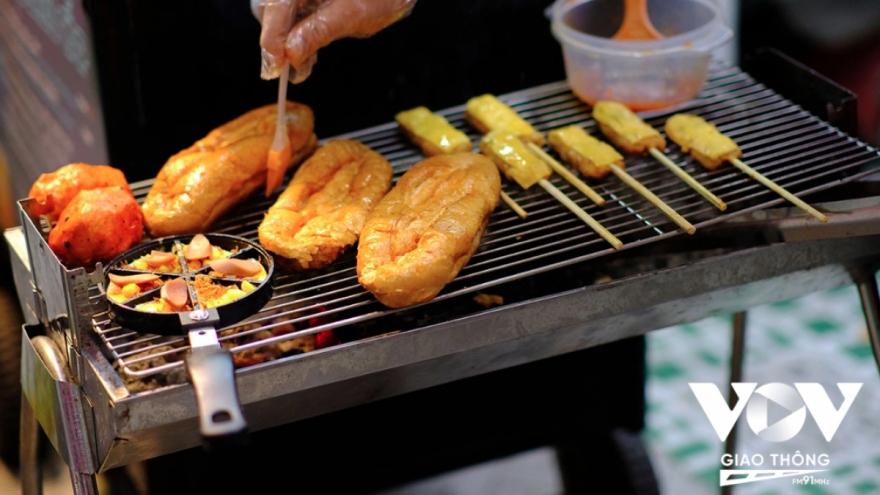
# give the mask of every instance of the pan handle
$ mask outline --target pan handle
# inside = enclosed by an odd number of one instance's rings
[[[199,412],[201,433],[206,447],[210,449],[227,443],[240,444],[246,440],[247,427],[239,402],[234,375],[234,366],[232,356],[227,350],[222,348],[217,341],[216,331],[212,328],[190,329],[190,340],[192,344],[192,351],[186,358],[186,369],[195,391]]]

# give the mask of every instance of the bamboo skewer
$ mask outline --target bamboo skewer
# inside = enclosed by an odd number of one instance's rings
[[[598,194],[541,149],[545,141],[543,134],[535,130],[511,108],[491,95],[484,95],[470,99],[466,104],[465,119],[482,133],[486,133],[480,144],[480,149],[493,160],[503,173],[516,181],[526,189],[537,183],[559,202],[570,210],[617,250],[621,249],[623,243],[603,226],[547,180],[555,171],[599,206],[605,205],[605,200]]]
[[[611,165],[611,171],[622,181],[635,190],[644,197],[686,232],[689,234],[694,234],[696,230],[694,226],[643,185],[617,165]]]
[[[707,189],[693,177],[676,164],[658,149],[651,147],[648,151],[653,157],[659,161],[678,177],[720,210],[724,212],[727,208],[726,203]]]
[[[565,206],[582,220],[611,245],[615,250],[619,250],[624,245],[621,241],[591,216],[546,179],[542,179],[538,183],[543,189],[549,193],[564,206]]]
[[[611,171],[625,183],[647,199],[689,234],[695,233],[696,228],[635,179],[625,172],[623,158],[613,147],[596,139],[588,134],[583,128],[575,125],[550,131],[549,140],[552,147],[562,156],[571,161],[571,165],[587,176],[599,179],[603,178]]]
[[[528,214],[519,204],[503,191],[502,190],[500,194],[502,200],[515,212],[523,219],[527,218]]]
[[[763,185],[797,206],[822,222],[826,222],[828,217],[799,198],[749,166],[737,158],[733,158],[728,160],[737,168],[756,180]]]
[[[547,180],[552,176],[553,170],[540,156],[530,151],[528,147],[516,136],[502,130],[495,130],[484,135],[480,143],[481,152],[492,160],[502,173],[525,189],[537,184],[582,220],[612,246],[615,250],[619,250],[623,245],[621,241],[551,183]]]
[[[605,206],[606,200],[588,185],[582,181],[565,167],[542,149],[533,143],[527,143],[527,146],[550,166],[554,171],[575,187],[590,199],[598,206]]]
[[[738,145],[729,137],[720,132],[716,126],[699,116],[690,114],[676,114],[667,119],[665,124],[666,134],[686,152],[690,152],[694,159],[709,170],[714,170],[725,162],[729,162],[741,171],[824,223],[828,220],[826,216],[771,180],[741,161],[742,152]]]
[[[666,141],[656,129],[646,123],[637,115],[623,104],[611,101],[599,101],[594,104],[592,113],[594,120],[598,123],[601,130],[614,145],[629,154],[641,154],[648,152],[683,181],[722,211],[726,209],[726,204],[667,157],[660,150],[666,149]]]

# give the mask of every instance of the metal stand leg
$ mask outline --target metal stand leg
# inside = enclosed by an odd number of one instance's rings
[[[82,473],[76,472],[71,469],[70,472],[74,495],[98,495],[97,480],[95,474]]]
[[[876,278],[873,275],[858,282],[857,286],[862,306],[866,321],[866,326],[871,343],[875,359],[880,371],[880,296],[878,296],[878,290]]]
[[[22,393],[20,443],[20,480],[22,488],[22,495],[42,495],[43,491],[42,465],[39,454],[40,444],[42,440],[39,423],[32,407],[24,394]],[[73,487],[73,493],[77,495],[97,495],[98,493],[95,475],[84,473],[79,473],[70,468],[70,474]]]
[[[743,368],[746,318],[746,312],[736,312],[733,317],[733,332],[729,382],[728,401],[730,407],[733,408],[737,399],[732,384],[741,381]],[[725,454],[735,455],[736,449],[737,429],[735,424],[727,438],[725,445]],[[729,495],[732,493],[733,485],[723,486],[721,491],[722,495]]]
[[[38,456],[40,439],[39,430],[40,426],[32,408],[26,396],[22,393],[21,404],[20,429],[20,478],[23,495],[42,495],[42,467]]]
[[[71,381],[63,353],[49,337],[39,335],[30,339],[26,333],[23,337],[22,368],[23,396],[21,418],[21,464],[23,495],[40,495],[42,491],[42,467],[38,456],[41,424],[52,443],[69,467],[74,495],[98,495],[93,454],[87,435],[83,406],[84,400],[78,386]]]

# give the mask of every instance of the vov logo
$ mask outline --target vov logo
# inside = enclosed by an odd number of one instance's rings
[[[735,406],[731,409],[717,386],[711,383],[689,383],[691,388],[720,440],[725,441],[744,410],[749,427],[760,438],[773,442],[785,442],[799,433],[806,421],[807,413],[811,415],[827,442],[831,441],[862,387],[862,383],[838,383],[837,387],[843,397],[840,407],[835,407],[822,385],[817,383],[795,383],[793,387],[780,383],[770,383],[757,387],[757,383],[733,383],[732,387],[738,398]],[[721,464],[726,467],[756,467],[760,469],[723,469],[719,471],[720,486],[725,486],[781,478],[803,476],[792,480],[792,484],[828,484],[828,479],[814,478],[813,474],[828,471],[817,467],[827,467],[829,462],[828,454],[802,454],[797,451],[793,453],[771,453],[768,460],[770,469],[764,467],[765,458],[760,454],[742,457],[726,454],[721,458]],[[784,410],[787,414],[771,424],[769,420],[771,408]],[[797,469],[802,467],[814,469]]]
[[[795,383],[794,387],[781,383],[770,383],[757,387],[757,383],[733,383],[732,387],[739,399],[733,409],[728,406],[727,401],[714,383],[688,383],[720,440],[725,441],[737,420],[745,409],[747,423],[753,432],[763,439],[774,442],[783,442],[792,438],[800,432],[806,420],[807,412],[809,412],[827,441],[831,441],[861,388],[862,383],[838,383],[837,386],[843,397],[843,401],[839,408],[835,407],[822,385],[817,383]],[[769,410],[772,402],[788,411],[787,416],[768,425]]]

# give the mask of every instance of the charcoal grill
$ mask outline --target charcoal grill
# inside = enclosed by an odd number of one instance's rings
[[[493,214],[479,250],[456,279],[430,303],[398,310],[383,307],[357,283],[354,251],[316,273],[276,274],[274,296],[261,312],[231,328],[220,329],[220,341],[246,365],[235,371],[241,401],[251,430],[266,429],[372,401],[641,334],[656,329],[859,281],[872,330],[878,319],[873,274],[880,255],[880,198],[867,178],[876,171],[879,153],[733,65],[714,61],[710,77],[699,97],[674,110],[700,114],[738,142],[748,164],[827,213],[830,221],[822,225],[730,166],[707,172],[672,144],[667,155],[729,204],[723,214],[651,158],[627,158],[627,170],[698,228],[696,236],[687,236],[663,214],[615,178],[590,183],[609,202],[601,208],[556,176],[551,181],[626,244],[619,253],[540,188],[524,191],[506,180],[502,188],[530,213],[525,221],[501,203]],[[26,313],[22,354],[23,415],[37,420],[70,468],[76,493],[96,493],[94,474],[199,445],[198,413],[192,387],[184,380],[183,357],[189,349],[186,338],[138,334],[112,323],[99,284],[102,272],[64,269],[47,247],[45,227],[27,199],[20,204],[22,226],[5,233],[13,251],[17,287]],[[541,131],[576,123],[599,135],[586,107],[560,82],[500,96]],[[398,176],[422,157],[391,123],[341,136],[359,140],[386,156]],[[256,240],[258,223],[274,199],[256,195],[225,216],[211,230]],[[286,355],[280,350],[328,329],[341,341],[335,345],[306,353]],[[463,105],[438,112],[476,141],[479,135],[463,121]],[[504,305],[485,309],[472,301],[477,292],[508,294]],[[829,108],[838,118],[852,98],[844,92]],[[642,114],[659,129],[671,110]],[[136,197],[142,201],[153,181],[131,184]],[[25,470],[24,488],[34,490],[39,478]],[[23,445],[37,433],[34,426],[23,430]]]

